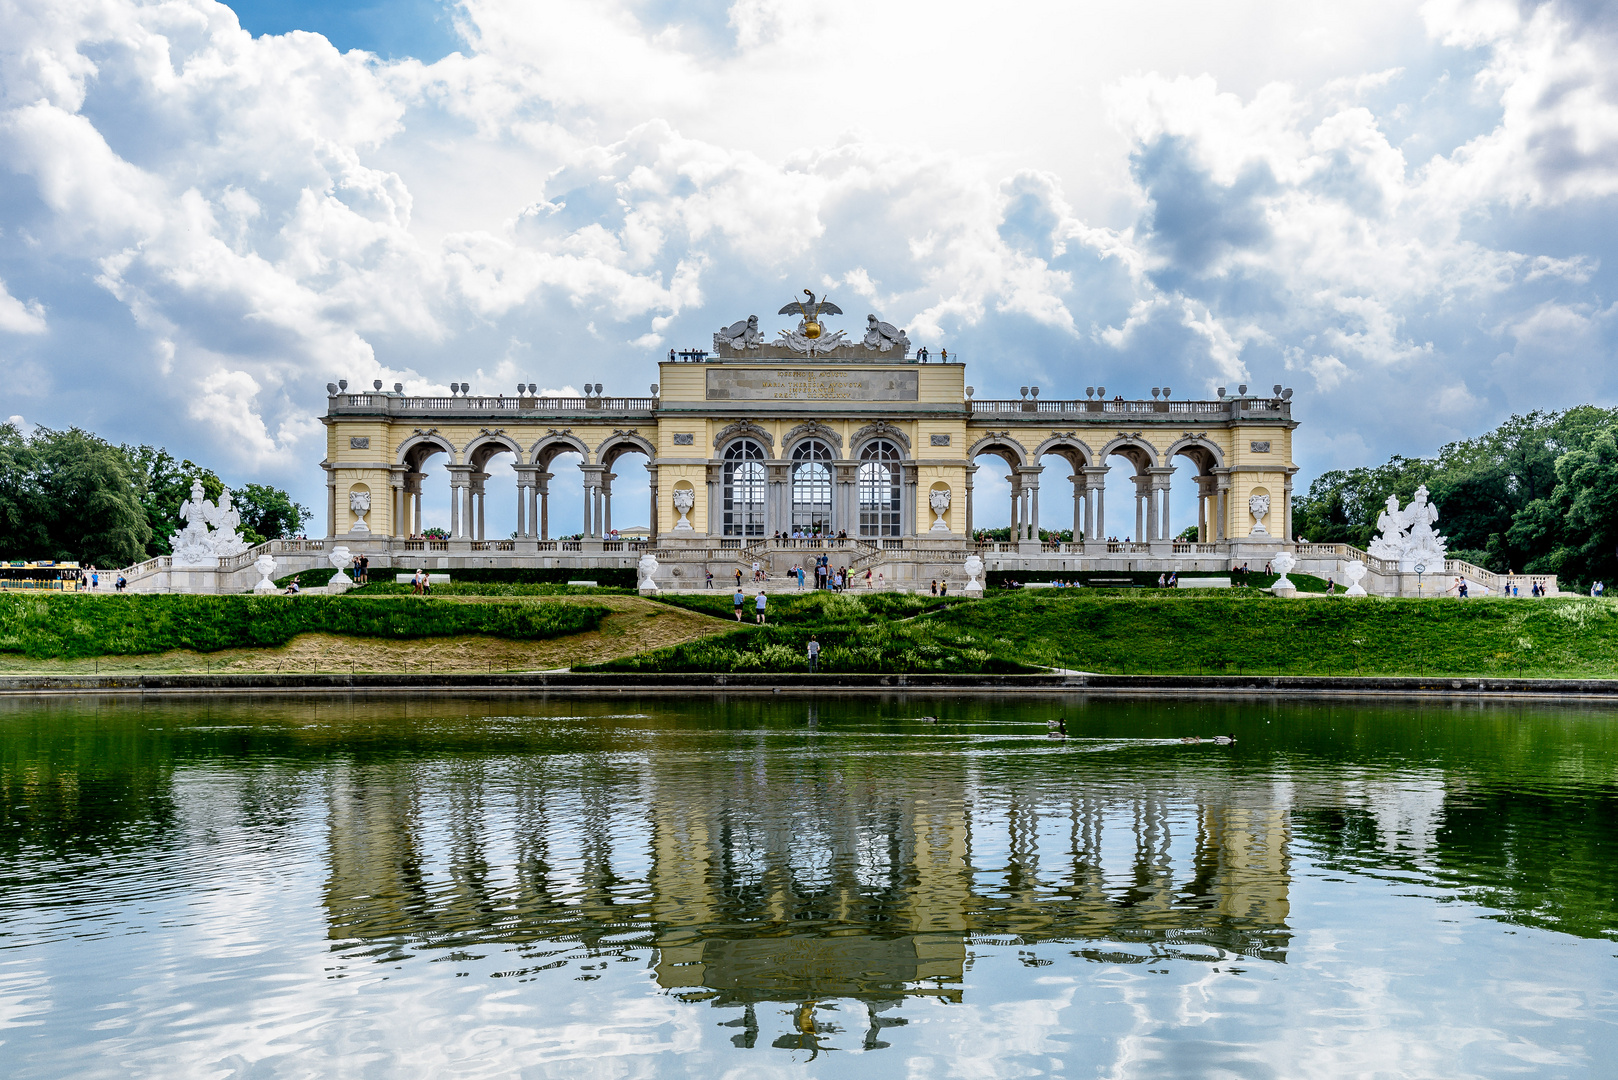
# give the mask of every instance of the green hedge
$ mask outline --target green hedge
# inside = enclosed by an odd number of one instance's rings
[[[569,580],[595,580],[602,588],[636,589],[637,581],[634,569],[555,569],[473,568],[444,570],[428,569],[428,573],[449,574],[453,585],[565,585]],[[336,572],[333,568],[323,567],[286,575],[275,579],[277,585],[283,588],[296,576],[302,588],[307,589],[325,585]],[[370,573],[373,584],[396,584],[395,578],[398,573],[413,573],[408,569],[372,565]],[[536,595],[528,593],[497,593],[482,591],[478,595]],[[435,586],[434,593],[440,592],[443,586]]]
[[[458,583],[453,581],[449,584],[434,584],[431,589],[431,596],[572,596],[595,595],[638,595],[637,590],[626,588],[602,587],[577,587],[563,584],[479,583]],[[386,581],[376,581],[352,590],[346,595],[359,597],[374,596],[402,596],[414,594],[409,583],[397,583],[390,579]]]
[[[153,653],[182,648],[205,652],[242,647],[280,646],[301,633],[322,632],[349,636],[400,639],[482,634],[517,640],[541,640],[597,629],[609,609],[589,605],[499,601],[482,604],[438,604],[395,599],[314,596],[74,595],[0,595],[0,652],[19,653],[35,658]]]

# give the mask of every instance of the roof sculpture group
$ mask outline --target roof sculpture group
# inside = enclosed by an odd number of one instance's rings
[[[779,329],[776,341],[768,341],[759,327],[759,316],[752,315],[716,332],[713,339],[715,354],[720,357],[765,359],[773,357],[808,356],[836,361],[897,360],[908,356],[911,343],[905,331],[869,313],[864,337],[856,342],[844,330],[828,331],[823,321],[826,316],[843,314],[842,309],[825,297],[817,298],[813,291],[804,289],[805,300],[794,300],[781,308],[777,314],[800,316],[795,329]]]
[[[1402,572],[1415,572],[1417,564],[1422,565],[1425,572],[1442,572],[1447,550],[1447,539],[1433,530],[1438,516],[1436,508],[1429,503],[1429,491],[1424,484],[1417,489],[1411,502],[1401,509],[1397,495],[1389,495],[1385,510],[1378,515],[1377,525],[1378,535],[1368,547],[1369,554],[1376,558],[1398,562]]]

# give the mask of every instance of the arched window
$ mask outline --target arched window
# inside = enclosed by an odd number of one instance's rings
[[[766,475],[763,463],[765,455],[759,444],[751,439],[743,439],[732,443],[725,451],[723,473],[723,536],[760,537],[764,536]]]
[[[901,491],[899,465],[900,453],[894,444],[886,440],[874,440],[862,449],[858,480],[860,511],[859,532],[861,536],[901,536]]]
[[[817,439],[808,439],[797,444],[793,451],[791,532],[809,535],[830,533],[832,525],[832,474],[828,464],[834,457],[829,445]]]

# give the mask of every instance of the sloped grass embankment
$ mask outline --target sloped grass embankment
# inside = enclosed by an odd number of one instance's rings
[[[179,649],[201,652],[283,645],[299,634],[314,633],[392,640],[480,635],[517,640],[541,640],[596,630],[610,609],[590,604],[499,601],[480,603],[421,603],[409,599],[311,596],[71,595],[0,595],[0,653],[19,653],[32,658],[65,658],[156,653]]]
[[[1434,600],[1376,598],[1284,600],[1249,593],[1128,595],[1043,590],[1002,592],[977,602],[886,594],[771,598],[771,624],[598,665],[600,671],[806,672],[805,645],[812,634],[822,643],[821,670],[831,672],[1008,672],[1053,667],[1122,674],[1482,675],[1571,678],[1618,678],[1618,604],[1581,598]],[[728,613],[729,595],[666,598],[665,602]]]

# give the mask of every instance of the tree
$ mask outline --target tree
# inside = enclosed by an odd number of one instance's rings
[[[243,536],[249,543],[258,544],[270,539],[288,538],[299,533],[304,523],[313,516],[312,510],[293,501],[287,493],[279,489],[259,484],[246,484],[232,492],[234,505],[241,515]]]
[[[148,557],[172,554],[172,537],[184,527],[178,515],[181,505],[189,498],[193,478],[201,478],[206,498],[217,501],[224,486],[217,474],[188,460],[178,461],[163,448],[124,445],[121,449],[130,463],[139,497],[151,529],[151,537],[148,543]]]
[[[38,512],[44,524],[46,553],[52,558],[121,566],[144,559],[152,531],[137,493],[129,462],[122,450],[76,427],[63,433],[40,427],[28,441],[33,456],[33,471],[38,493]]]

